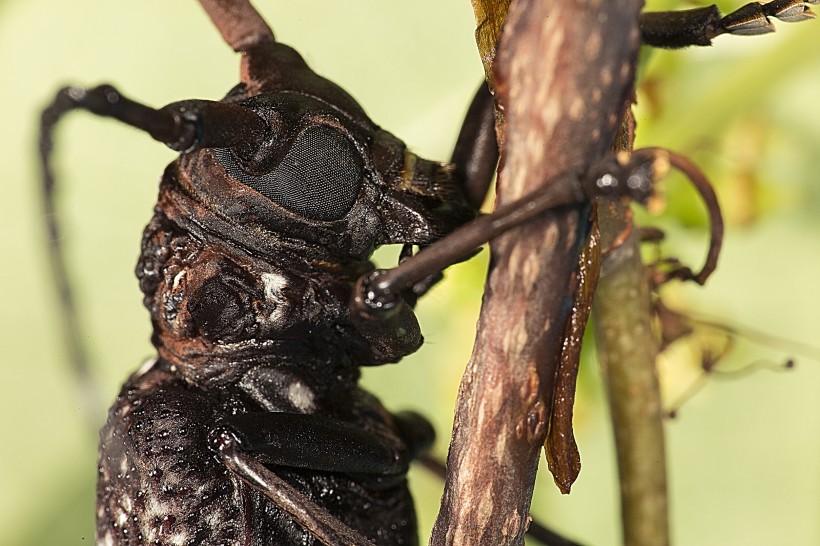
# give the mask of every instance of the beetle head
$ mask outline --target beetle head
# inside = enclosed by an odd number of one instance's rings
[[[206,148],[182,155],[176,176],[180,188],[198,202],[199,222],[207,226],[210,214],[233,225],[237,239],[256,241],[262,247],[305,249],[318,257],[343,261],[366,259],[378,245],[394,243],[427,245],[475,215],[461,194],[448,165],[424,160],[409,152],[403,142],[376,126],[347,92],[309,70],[295,51],[281,44],[267,45],[281,51],[280,65],[294,67],[287,77],[277,77],[256,86],[257,94],[251,94],[251,86],[242,83],[223,100],[254,113],[263,121],[264,134],[230,148]]]

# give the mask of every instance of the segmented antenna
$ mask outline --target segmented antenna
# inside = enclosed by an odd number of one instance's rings
[[[267,42],[274,42],[275,38],[271,29],[255,8],[246,0],[200,0],[200,3],[227,44],[236,52],[246,52],[254,46]]]
[[[72,291],[67,272],[65,258],[61,243],[61,230],[57,219],[54,198],[55,179],[50,159],[53,146],[53,131],[57,122],[68,109],[70,101],[67,89],[62,89],[52,103],[41,115],[39,146],[43,202],[47,232],[50,267],[57,292],[61,329],[66,337],[65,341],[68,352],[68,359],[74,373],[86,409],[87,419],[95,428],[103,411],[102,401],[88,363],[88,352],[83,342]]]
[[[109,117],[146,132],[153,138],[175,150],[185,152],[208,147],[229,148],[259,142],[267,132],[267,124],[249,109],[236,105],[203,100],[192,100],[173,103],[158,110],[128,99],[110,85],[101,85],[92,89],[65,87],[59,91],[50,105],[42,112],[39,145],[43,201],[47,231],[50,264],[58,294],[62,328],[67,337],[68,357],[85,399],[91,401],[88,407],[92,424],[102,412],[102,405],[88,364],[88,352],[84,343],[61,241],[62,235],[55,207],[55,177],[51,162],[54,129],[63,116],[72,110],[81,109],[102,117]]]

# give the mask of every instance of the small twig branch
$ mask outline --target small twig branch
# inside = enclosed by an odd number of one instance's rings
[[[641,260],[637,230],[629,230],[631,220],[628,207],[615,202],[601,202],[597,210],[604,248],[614,235],[628,230],[629,234],[621,244],[605,256],[594,302],[596,342],[604,380],[607,386],[617,453],[620,483],[624,545],[629,546],[663,546],[669,544],[669,531],[663,414],[656,365],[658,341],[652,331],[649,286],[646,270]]]

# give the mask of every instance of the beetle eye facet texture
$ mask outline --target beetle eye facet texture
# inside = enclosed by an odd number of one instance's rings
[[[242,169],[231,150],[225,148],[216,150],[217,157],[229,175],[286,209],[309,219],[331,221],[343,218],[356,202],[362,177],[362,162],[359,152],[351,141],[332,128],[325,126],[313,126],[300,133],[293,142],[290,148],[276,167],[268,173],[257,176],[249,174]]]

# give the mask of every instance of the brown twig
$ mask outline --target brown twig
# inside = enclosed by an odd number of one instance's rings
[[[448,481],[430,544],[521,544],[528,521],[528,511],[541,446],[545,438],[554,379],[569,307],[570,285],[587,219],[583,208],[567,206],[493,240],[491,264],[473,355],[461,384],[448,463]],[[497,99],[506,116],[497,204],[502,206],[563,172],[584,172],[612,146],[632,82],[639,37],[637,19],[642,2],[636,0],[592,1],[574,4],[556,0],[514,0],[511,5],[495,64]]]

